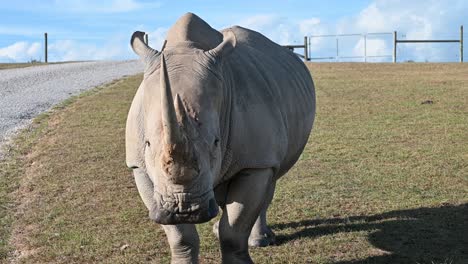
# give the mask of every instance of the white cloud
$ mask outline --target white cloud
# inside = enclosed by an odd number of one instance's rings
[[[148,33],[149,35],[149,39],[148,41],[150,46],[155,49],[159,51],[160,51],[164,42],[165,41],[168,29],[169,28],[162,27],[160,27],[155,30]]]
[[[41,46],[41,44],[37,42],[35,42],[30,45],[26,52],[27,55],[31,57],[37,56],[40,52]]]
[[[305,35],[319,35],[343,33],[392,32],[397,29],[399,38],[416,39],[455,39],[459,37],[458,27],[462,24],[468,25],[468,0],[451,0],[449,5],[447,1],[437,0],[415,0],[411,1],[397,0],[373,0],[359,12],[353,15],[337,19],[333,24],[324,22],[320,18],[311,16],[300,19],[273,14],[263,14],[247,17],[237,23],[225,22],[230,25],[235,24],[258,31],[279,44],[302,44]],[[130,36],[126,35],[104,42],[81,41],[75,40],[50,41],[49,56],[51,60],[119,59],[136,58],[128,44]],[[149,3],[141,0],[105,0],[101,1],[83,0],[54,0],[54,7],[61,12],[106,13],[121,13],[137,11],[141,12],[161,6],[160,2]],[[15,61],[43,58],[41,44],[43,30],[31,28],[13,28],[0,25],[0,34],[29,35],[38,35],[37,42],[18,42],[7,47],[0,47],[0,59]],[[399,60],[436,61],[450,60],[454,61],[458,59],[458,44],[442,44],[438,45],[426,44],[400,44],[398,48]],[[366,45],[368,55],[389,55],[392,51],[392,35],[368,37]],[[335,38],[312,38],[311,43],[311,51],[313,57],[334,56],[336,43]],[[361,37],[340,38],[340,55],[344,56],[363,55],[364,41]],[[165,39],[169,24],[158,28],[146,28],[141,24],[135,29],[148,32],[150,45],[159,51]],[[61,35],[57,33],[50,36]]]
[[[356,15],[341,18],[332,26],[324,23],[318,18],[312,17],[301,20],[297,20],[272,14],[263,14],[252,16],[240,21],[239,25],[258,31],[280,44],[301,44],[305,35],[345,34],[356,33],[360,34],[374,32],[389,32],[398,31],[398,38],[415,39],[459,39],[459,25],[468,23],[468,1],[462,0],[452,0],[449,5],[447,1],[435,0],[415,0],[411,1],[399,0],[374,0]],[[458,44],[400,44],[398,48],[399,60],[434,61],[458,61]],[[367,54],[371,56],[391,55],[393,47],[392,36],[387,34],[382,36],[370,36],[367,40]],[[358,37],[344,37],[339,39],[339,52],[341,56],[361,56],[364,52],[364,38]],[[336,55],[336,38],[311,38],[311,51],[315,57],[332,56]],[[376,58],[371,61],[391,61],[391,58]]]
[[[238,23],[239,25],[259,32],[276,42],[283,45],[303,43],[303,39],[305,35],[311,35],[322,34],[326,32],[325,26],[321,22],[319,18],[312,17],[304,20],[293,20],[286,17],[270,14],[263,14],[246,18]]]
[[[17,42],[11,45],[1,48],[0,49],[0,61],[11,62],[27,61],[36,60],[40,60],[41,56],[40,52],[41,44],[37,42],[32,43],[21,41],[22,42]]]
[[[326,34],[331,30],[327,28],[327,26],[322,24],[320,19],[316,18],[309,18],[311,19],[306,19],[299,22],[299,29],[301,36],[313,36],[324,35]],[[317,38],[313,37],[315,38],[310,38],[310,43],[309,47],[311,52],[316,52],[322,49],[324,49],[324,44],[321,38]]]
[[[246,18],[238,23],[240,26],[254,30],[259,32],[268,37],[274,41],[281,44],[292,44],[288,42],[290,42],[294,33],[291,26],[289,22],[286,18],[275,15],[269,14],[262,14]]]
[[[281,19],[279,16],[273,15],[267,15],[263,14],[261,15],[257,15],[250,17],[247,18],[240,22],[239,25],[256,31],[262,31],[269,30],[276,27],[280,23]]]
[[[300,20],[298,20],[271,14],[263,14],[246,18],[238,23],[241,26],[258,31],[275,42],[281,45],[299,45],[304,43],[304,36],[328,34],[329,30],[328,26],[323,24],[320,19],[316,17],[312,17]],[[319,56],[316,53],[327,48],[325,43],[319,38],[312,38],[309,45],[310,53],[315,57]],[[303,54],[303,49],[295,49],[295,53]]]
[[[106,0],[102,1],[84,0],[55,0],[55,4],[56,8],[69,12],[80,13],[121,13],[135,11],[143,9],[152,9],[161,7],[161,2],[144,3],[136,0]]]
[[[129,44],[130,36],[129,34],[111,36],[104,41],[100,41],[100,39],[63,39],[59,40],[49,39],[48,54],[48,58],[49,62],[62,61],[91,60],[107,60],[130,59],[136,59],[137,57],[132,50]],[[0,47],[0,62],[23,62],[33,60],[44,60],[44,53],[42,44],[39,42],[29,42],[21,41],[5,47]],[[167,28],[161,27],[154,30],[146,30],[149,34],[149,42],[151,47],[160,50],[166,38]],[[141,30],[143,26],[139,26],[137,30]]]
[[[353,55],[356,56],[364,56],[364,49],[365,51],[367,56],[371,57],[372,56],[376,56],[389,55],[391,54],[390,47],[389,47],[384,39],[368,39],[364,43],[364,38],[360,38],[357,42],[353,49]],[[373,58],[368,58],[368,61],[374,61],[378,62],[387,61],[389,60],[389,58],[377,57]],[[366,45],[366,48],[364,48],[364,45]]]
[[[111,12],[127,12],[136,10],[140,8],[141,8],[141,4],[132,0],[114,0],[109,7],[108,11],[109,10]]]
[[[433,0],[426,1],[420,0],[406,1],[398,0],[375,0],[364,9],[360,13],[353,17],[343,19],[338,23],[337,32],[342,33],[391,32],[398,31],[398,38],[415,39],[459,39],[458,30],[460,24],[467,24],[466,13],[468,13],[468,2],[461,0],[452,0],[449,5],[447,1]],[[433,44],[399,44],[398,48],[399,60],[434,61],[444,61],[449,60],[454,61],[458,59],[458,49],[456,44],[445,44],[441,45]],[[392,49],[393,44],[389,36],[385,40],[368,42],[367,49],[372,51],[383,50],[387,53]],[[362,43],[357,43],[354,49],[354,55],[361,52]]]
[[[49,61],[65,61],[88,60],[112,60],[132,58],[130,51],[128,48],[128,41],[126,41],[122,38],[115,38],[115,39],[105,43],[86,43],[73,40],[60,40],[53,42],[49,45]]]

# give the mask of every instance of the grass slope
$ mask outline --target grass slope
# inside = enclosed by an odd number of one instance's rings
[[[0,70],[7,69],[20,68],[31,67],[31,66],[46,65],[43,63],[41,63],[37,62],[39,63],[0,63]]]
[[[269,214],[271,224],[278,237],[278,246],[250,250],[254,260],[261,263],[468,263],[468,224],[468,133],[468,65],[447,64],[309,64],[316,83],[318,107],[315,127],[309,143],[297,165],[279,183]],[[124,161],[124,123],[130,102],[142,76],[133,76],[66,103],[60,110],[36,119],[34,127],[22,133],[15,142],[8,158],[0,163],[0,260],[33,263],[87,263],[92,262],[115,263],[169,263],[168,247],[162,228],[150,222]],[[211,232],[211,222],[198,227],[202,239],[201,263],[219,263],[220,257],[217,242]],[[434,103],[420,104],[428,99]]]
[[[36,62],[18,63],[0,63],[0,70],[18,68],[22,68],[35,66],[48,65],[57,64],[61,64],[77,62],[79,61],[66,61],[64,62],[48,62],[50,63]]]

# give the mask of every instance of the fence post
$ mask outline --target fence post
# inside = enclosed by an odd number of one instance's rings
[[[367,34],[364,34],[364,62],[367,62]]]
[[[464,38],[463,33],[464,33],[463,30],[463,25],[461,25],[460,30],[460,63],[463,63],[464,59],[463,58],[464,54],[463,53],[463,36]]]
[[[339,44],[338,35],[336,35],[336,62],[340,61],[339,60]]]
[[[304,57],[305,61],[309,61],[308,50],[308,38],[306,35],[304,38]]]
[[[148,40],[148,34],[145,34],[144,36],[144,40],[146,45],[149,45]]]
[[[48,34],[46,33],[44,33],[44,45],[45,59],[45,63],[48,63]]]
[[[393,36],[393,63],[396,63],[397,59],[397,31],[394,31]]]

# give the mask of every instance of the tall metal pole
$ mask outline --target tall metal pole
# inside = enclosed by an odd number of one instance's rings
[[[339,43],[338,36],[336,36],[336,59],[337,63],[339,59]]]
[[[48,34],[46,33],[44,33],[44,38],[45,42],[44,43],[45,59],[45,63],[48,63]]]
[[[396,63],[397,59],[397,31],[394,31],[393,36],[393,63]]]
[[[461,25],[460,30],[460,61],[462,64],[464,60],[463,58],[464,54],[463,53],[463,36],[464,38],[463,33],[463,25]]]
[[[364,62],[367,62],[367,34],[364,34]]]
[[[308,38],[306,35],[304,38],[304,57],[305,61],[309,61],[308,50]]]

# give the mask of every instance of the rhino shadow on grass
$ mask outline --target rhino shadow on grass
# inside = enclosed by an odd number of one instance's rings
[[[354,216],[347,218],[339,218],[308,220],[273,225],[272,229],[278,231],[284,229],[293,228],[302,230],[290,234],[277,236],[277,244],[282,244],[300,238],[310,238],[346,232],[354,232],[376,230],[368,235],[369,242],[376,248],[387,252],[386,254],[352,261],[336,262],[342,264],[379,263],[448,263],[454,264],[461,263],[468,263],[468,204],[453,206],[444,206],[436,208],[420,208],[405,210],[392,211],[381,214],[366,216]]]

